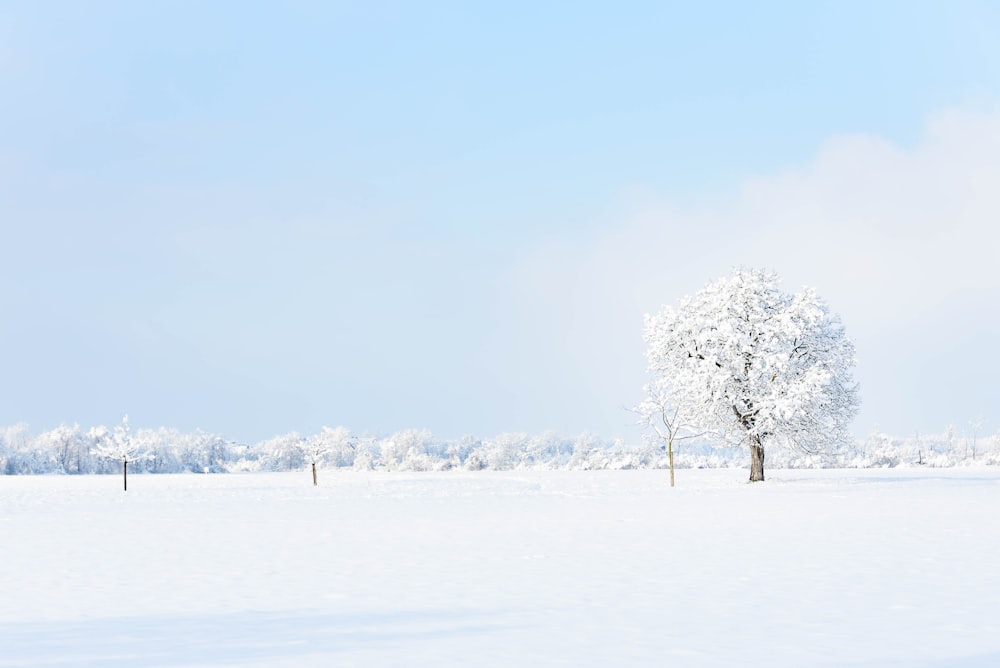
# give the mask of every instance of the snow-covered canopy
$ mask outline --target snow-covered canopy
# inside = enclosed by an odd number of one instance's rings
[[[653,386],[684,411],[684,422],[710,430],[728,443],[777,442],[813,452],[850,441],[847,428],[858,407],[857,387],[853,380],[854,350],[839,320],[810,288],[791,295],[779,289],[779,277],[770,271],[739,269],[730,276],[711,283],[691,298],[686,298],[677,309],[666,307],[659,314],[646,316],[645,328],[650,372],[657,378]]]

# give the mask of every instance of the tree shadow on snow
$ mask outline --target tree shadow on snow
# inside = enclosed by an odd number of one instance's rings
[[[980,483],[996,484],[1000,482],[1000,476],[980,475],[956,475],[936,474],[930,471],[926,473],[913,474],[905,473],[898,475],[887,474],[874,476],[860,475],[851,475],[848,469],[841,469],[844,475],[840,477],[816,477],[788,475],[783,475],[793,470],[783,469],[776,475],[772,473],[767,482],[779,484],[804,484],[818,486],[855,485],[873,485],[902,484],[935,482],[957,484]],[[914,469],[905,469],[907,473]]]
[[[927,661],[899,660],[883,659],[875,661],[848,664],[860,668],[995,668],[1000,665],[1000,652],[990,652],[990,653],[966,656],[958,656]]]
[[[283,665],[295,665],[296,659],[327,657],[335,658],[339,654],[372,651],[399,651],[419,643],[490,634],[513,626],[499,620],[499,615],[476,611],[410,611],[384,614],[346,614],[246,612],[192,617],[168,616],[7,624],[0,628],[0,666],[103,666],[233,665],[242,662],[262,662],[280,658]]]

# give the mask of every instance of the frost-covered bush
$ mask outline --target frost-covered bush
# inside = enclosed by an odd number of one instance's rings
[[[608,441],[588,432],[571,439],[548,432],[534,436],[523,433],[504,433],[491,438],[462,437],[456,440],[435,439],[428,430],[405,430],[386,436],[356,436],[344,427],[324,428],[318,433],[304,436],[294,432],[249,445],[235,443],[217,435],[200,432],[186,433],[167,428],[132,430],[130,439],[145,456],[129,463],[129,472],[143,473],[292,471],[307,469],[314,460],[325,470],[350,469],[362,471],[597,470],[664,469],[668,466],[665,448],[649,440],[633,446],[620,440]],[[974,437],[950,427],[941,433],[900,438],[877,432],[837,450],[813,454],[799,451],[776,449],[768,455],[768,465],[777,468],[858,468],[933,467],[1000,465],[1000,434]],[[23,424],[0,429],[0,475],[120,473],[121,463],[95,454],[98,445],[108,440],[112,431],[104,426],[84,430],[77,426],[62,426],[33,436]],[[744,453],[738,448],[718,446],[704,439],[692,439],[674,443],[676,468],[740,468],[746,465]]]
[[[380,448],[378,443],[374,439],[366,438],[359,441],[356,448],[356,452],[352,468],[360,471],[375,470],[379,468],[381,464],[380,459]]]

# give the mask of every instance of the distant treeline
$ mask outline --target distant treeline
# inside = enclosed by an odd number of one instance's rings
[[[439,440],[426,430],[407,430],[384,436],[355,435],[341,426],[305,436],[293,432],[251,445],[236,443],[221,436],[199,432],[185,433],[170,429],[134,429],[129,436],[140,455],[129,467],[129,471],[153,473],[211,473],[301,470],[315,462],[323,469],[410,471],[555,469],[564,470],[608,470],[667,468],[668,461],[664,447],[655,443],[628,445],[619,440],[607,441],[590,434],[569,438],[550,433],[538,435],[507,433],[491,438],[464,437],[457,440]],[[924,466],[941,467],[1000,464],[1000,434],[989,436],[959,435],[952,428],[941,434],[896,438],[878,432],[838,452],[811,455],[772,447],[766,454],[769,468],[875,468]],[[95,451],[113,432],[105,427],[86,429],[66,425],[33,436],[23,425],[0,429],[0,474],[95,474],[120,472],[121,462],[96,455]],[[675,465],[680,468],[723,468],[748,466],[745,448],[714,446],[708,442],[684,441],[675,445]]]

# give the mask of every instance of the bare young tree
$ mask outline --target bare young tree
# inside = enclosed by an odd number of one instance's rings
[[[706,432],[696,430],[690,418],[690,412],[683,400],[672,400],[667,380],[663,378],[658,378],[644,387],[647,396],[640,404],[631,410],[639,416],[638,424],[646,428],[645,438],[654,438],[661,447],[665,447],[668,455],[671,488],[675,486],[675,473],[673,444],[677,441],[704,436]]]

